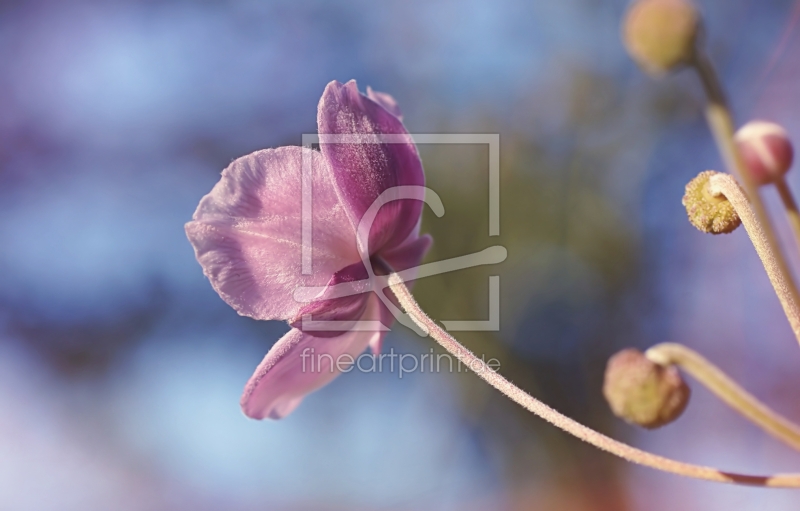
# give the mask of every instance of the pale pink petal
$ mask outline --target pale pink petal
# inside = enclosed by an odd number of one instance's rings
[[[354,225],[358,225],[364,214],[385,190],[398,186],[424,186],[423,168],[413,141],[400,120],[380,105],[359,92],[355,80],[344,84],[335,81],[328,84],[319,103],[318,112],[318,126],[321,137],[321,150],[329,164],[341,198]],[[405,199],[391,202],[383,206],[372,225],[369,238],[370,254],[399,246],[415,228],[419,220],[423,204],[420,200]],[[348,139],[325,143],[325,134]],[[422,198],[424,192],[420,190],[418,199]],[[384,134],[393,138],[388,140]]]
[[[403,120],[403,115],[395,99],[390,94],[373,90],[370,86],[367,86],[367,97],[382,106],[382,107],[401,121]]]
[[[289,319],[295,317],[303,305],[293,300],[293,293],[298,286],[324,286],[335,272],[360,260],[357,254],[353,227],[340,202],[325,160],[319,152],[297,147],[283,147],[259,151],[235,160],[222,174],[221,179],[208,195],[202,199],[191,221],[186,226],[186,232],[205,274],[221,297],[240,314],[258,319]],[[302,168],[304,161],[313,172],[312,198],[312,275],[302,275],[301,248]]]
[[[305,395],[324,386],[340,374],[340,369],[347,370],[347,364],[359,357],[376,337],[382,334],[378,331],[349,331],[337,337],[327,338],[314,337],[297,329],[292,329],[275,344],[258,367],[246,386],[241,399],[242,411],[249,417],[256,419],[280,419],[293,411]],[[377,299],[372,295],[362,320],[378,319]]]

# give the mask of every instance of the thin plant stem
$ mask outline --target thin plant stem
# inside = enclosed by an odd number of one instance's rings
[[[724,162],[729,171],[741,180],[748,195],[758,196],[753,202],[761,202],[757,193],[758,186],[753,177],[747,170],[734,138],[735,126],[723,87],[715,70],[708,57],[703,51],[698,49],[692,63],[702,83],[708,99],[706,110],[706,116],[708,124]]]
[[[675,343],[663,343],[652,347],[645,352],[645,356],[651,361],[663,366],[676,365],[686,372],[732,408],[773,436],[800,451],[800,427],[773,411],[755,397],[742,388],[722,371],[696,352],[685,346]]]
[[[709,192],[714,195],[724,195],[733,207],[740,218],[747,232],[765,269],[769,279],[778,297],[792,329],[800,344],[800,311],[791,283],[781,269],[778,253],[773,250],[763,225],[759,221],[752,205],[733,177],[728,174],[720,173],[711,177],[709,184]]]
[[[784,207],[798,247],[800,249],[800,211],[798,211],[798,207],[793,195],[785,179],[781,176],[775,183],[778,192]]]
[[[472,369],[478,376],[522,407],[564,431],[598,448],[631,462],[667,472],[698,479],[720,482],[769,487],[800,487],[800,474],[781,474],[769,476],[758,476],[729,473],[713,468],[680,462],[635,448],[606,436],[591,429],[558,412],[530,395],[487,366],[484,361],[476,356],[440,327],[420,308],[400,277],[395,273],[391,273],[389,277],[390,287],[402,308],[422,330],[426,332],[444,348],[461,362]]]
[[[774,256],[774,272],[780,273],[787,290],[795,302],[800,302],[800,295],[784,255],[779,245],[771,222],[765,208],[756,183],[752,175],[748,172],[743,158],[734,139],[735,127],[733,119],[721,82],[708,57],[702,50],[698,49],[693,60],[693,66],[700,78],[708,98],[708,104],[706,108],[706,115],[709,126],[728,171],[740,179],[749,198],[757,221],[762,227],[765,242]],[[794,231],[797,242],[800,246],[800,224]],[[787,209],[791,220],[791,210]]]

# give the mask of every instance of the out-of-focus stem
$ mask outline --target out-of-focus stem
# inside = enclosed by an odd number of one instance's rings
[[[784,207],[798,247],[800,249],[800,211],[798,211],[798,207],[790,188],[782,175],[775,183],[777,189]]]
[[[770,281],[779,299],[793,331],[800,344],[800,310],[791,283],[781,269],[777,255],[770,244],[763,226],[759,221],[750,202],[733,177],[727,174],[720,173],[711,177],[709,184],[709,191],[715,195],[723,195],[731,204],[740,218],[747,232],[766,271]]]
[[[653,362],[665,366],[674,364],[680,367],[732,408],[773,436],[800,451],[800,427],[770,409],[741,387],[718,368],[704,358],[698,353],[683,345],[674,343],[663,343],[652,347],[645,352],[645,356]]]
[[[524,408],[566,432],[598,448],[631,462],[668,472],[698,479],[720,482],[772,487],[800,487],[800,474],[790,474],[767,476],[758,476],[735,474],[720,471],[714,468],[680,462],[641,450],[615,440],[593,430],[558,412],[531,396],[490,368],[481,360],[435,323],[419,306],[397,273],[392,273],[389,278],[390,287],[404,311],[424,330],[446,350],[471,369],[485,381]]]
[[[753,177],[746,167],[734,138],[735,126],[720,80],[707,56],[698,48],[693,64],[702,82],[708,97],[706,112],[707,121],[728,171],[740,179],[749,198],[757,223],[761,225],[765,244],[771,249],[774,261],[773,272],[781,275],[787,291],[795,303],[800,302],[800,295],[784,255],[781,249]],[[800,237],[800,228],[795,234]]]
[[[748,195],[756,195],[757,187],[752,175],[746,171],[745,165],[734,139],[735,127],[723,87],[715,70],[708,57],[702,50],[698,49],[692,62],[706,93],[708,100],[706,115],[710,129],[723,159],[730,172],[738,177],[743,183]]]

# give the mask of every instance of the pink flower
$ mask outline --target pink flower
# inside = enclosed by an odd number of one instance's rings
[[[394,318],[373,292],[333,298],[326,292],[335,284],[366,279],[369,275],[362,261],[355,232],[366,211],[384,191],[401,185],[424,186],[424,173],[415,145],[403,126],[401,112],[391,96],[368,89],[366,96],[359,93],[355,80],[344,84],[334,81],[327,85],[318,106],[319,151],[293,146],[258,151],[233,161],[210,193],[203,198],[185,230],[202,268],[217,293],[240,314],[261,320],[285,319],[293,328],[272,347],[247,384],[240,403],[245,414],[252,418],[282,418],[291,412],[307,394],[327,384],[347,367],[345,361],[356,359],[368,346],[377,354],[386,330],[304,331],[303,317],[310,314],[315,321],[379,321],[388,328]],[[418,235],[423,202],[403,198],[383,205],[375,219],[367,239],[368,255],[379,273],[386,265],[398,271],[417,266],[430,245],[431,237]],[[311,231],[312,263],[310,275],[302,272],[302,181],[304,161],[311,170]],[[301,303],[292,298],[297,288],[317,286],[326,289],[311,303]],[[323,137],[329,134],[346,136],[358,142],[330,143]],[[393,143],[374,143],[377,134],[394,136]]]

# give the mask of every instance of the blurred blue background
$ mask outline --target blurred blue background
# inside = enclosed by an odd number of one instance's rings
[[[771,406],[799,421],[800,351],[744,232],[711,239],[689,226],[680,202],[684,185],[695,173],[721,165],[702,118],[703,97],[696,79],[687,71],[656,83],[639,72],[625,54],[617,33],[626,1],[427,0],[346,1],[33,1],[0,4],[0,510],[659,510],[798,509],[800,493],[705,484],[634,467],[594,450],[524,413],[469,374],[348,374],[312,395],[284,422],[246,420],[237,407],[242,387],[268,348],[288,327],[239,317],[214,293],[194,258],[182,227],[231,159],[265,147],[301,144],[301,133],[315,133],[316,106],[324,86],[334,78],[389,92],[400,102],[410,132],[501,134],[501,238],[487,238],[486,152],[480,147],[420,147],[430,186],[445,200],[445,218],[425,216],[423,229],[436,237],[428,261],[462,255],[499,242],[510,250],[505,264],[420,280],[414,294],[435,319],[486,318],[488,275],[501,275],[501,332],[459,335],[470,348],[501,360],[501,372],[546,402],[604,433],[682,460],[758,473],[800,471],[800,458],[735,415],[696,385],[689,409],[678,422],[656,432],[640,432],[612,417],[600,395],[604,363],[616,349],[681,341],[704,353]],[[739,119],[769,118],[800,138],[800,30],[796,30],[800,2],[703,1],[709,48],[727,84]],[[400,352],[427,353],[432,344],[396,326],[385,346]]]

